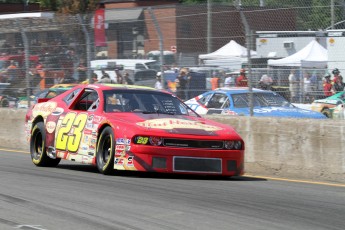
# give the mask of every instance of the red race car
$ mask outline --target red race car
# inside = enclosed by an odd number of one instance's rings
[[[36,166],[57,166],[61,159],[95,165],[102,174],[109,174],[116,170],[127,170],[157,172],[211,175],[235,176],[244,174],[244,142],[237,132],[230,126],[202,118],[171,93],[146,87],[108,84],[92,84],[77,86],[51,99],[41,99],[26,113],[26,126],[27,138],[30,143],[30,150],[32,161]]]

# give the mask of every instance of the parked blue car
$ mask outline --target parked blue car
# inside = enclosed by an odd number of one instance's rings
[[[214,114],[235,115],[250,116],[249,95],[249,91],[248,87],[225,87],[210,91],[209,91],[184,102],[199,114]],[[297,118],[304,118],[325,119],[328,118],[321,113],[296,107],[276,92],[258,89],[252,89],[253,95],[253,115],[257,117],[274,117]]]

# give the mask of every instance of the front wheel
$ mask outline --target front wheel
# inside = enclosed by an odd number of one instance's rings
[[[31,157],[32,161],[36,166],[49,167],[54,167],[58,165],[61,159],[59,158],[53,159],[48,157],[45,146],[45,130],[43,122],[38,122],[33,128],[31,133],[30,150]]]
[[[330,109],[326,108],[322,110],[322,114],[323,114],[328,118],[332,118],[332,115]]]
[[[115,142],[114,133],[111,127],[106,127],[102,132],[99,138],[97,149],[96,157],[97,165],[98,170],[105,175],[108,175],[112,173],[114,169],[114,162]]]

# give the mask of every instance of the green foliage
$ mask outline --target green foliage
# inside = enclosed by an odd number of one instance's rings
[[[29,1],[25,0],[0,0],[0,4],[3,3],[14,4],[18,4],[16,3],[21,4],[25,4],[26,2],[29,3],[39,3],[39,0],[27,0]]]
[[[297,26],[296,30],[314,30],[325,29],[331,26],[331,0],[263,0],[265,8],[276,9],[289,9],[293,8],[296,12],[296,18]],[[181,2],[184,4],[205,4],[209,2],[213,4],[222,4],[233,5],[241,1],[241,5],[245,10],[247,6],[248,7],[260,7],[260,0],[182,0]],[[345,20],[345,0],[334,0],[334,23]]]
[[[86,0],[82,1],[78,0],[38,0],[40,4],[41,7],[44,8],[49,9],[53,11],[57,11],[63,13],[70,13],[72,14],[83,13],[95,10],[100,0]]]

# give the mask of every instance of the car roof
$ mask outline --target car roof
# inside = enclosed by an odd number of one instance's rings
[[[57,88],[49,88],[48,91],[66,91],[72,89],[69,87],[61,87]]]
[[[215,92],[220,92],[233,94],[234,93],[248,93],[249,91],[249,87],[220,87],[222,88],[218,88],[212,91]],[[255,88],[252,88],[252,91],[255,92],[272,92],[270,91],[264,90]]]
[[[131,85],[117,84],[99,83],[94,83],[96,84],[79,85],[78,88],[91,88],[101,90],[110,90],[114,89],[121,90],[137,90],[151,92],[159,92],[168,94],[172,94],[171,93],[165,90],[158,90],[154,88],[145,86]]]

